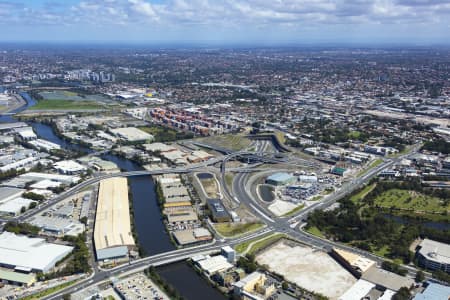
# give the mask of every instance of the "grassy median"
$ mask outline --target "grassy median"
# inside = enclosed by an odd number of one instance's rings
[[[281,239],[286,237],[286,235],[281,233],[274,233],[250,240],[237,245],[235,249],[238,253],[253,254],[280,240]]]
[[[254,222],[250,222],[252,223],[219,223],[214,225],[215,228],[217,232],[221,235],[225,237],[231,237],[258,230],[264,226],[262,223]]]

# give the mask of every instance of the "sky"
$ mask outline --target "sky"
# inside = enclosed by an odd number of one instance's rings
[[[450,0],[192,0],[0,0],[0,42],[20,41],[25,42],[88,42],[106,43],[111,42],[165,44],[216,44],[271,45],[284,44],[293,45],[334,43],[339,44],[399,44],[422,45],[450,45]]]

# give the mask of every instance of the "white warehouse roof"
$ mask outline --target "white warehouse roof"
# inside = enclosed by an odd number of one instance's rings
[[[31,269],[35,271],[48,271],[54,267],[55,263],[63,258],[73,250],[73,247],[48,243],[43,238],[30,238],[25,236],[15,235],[14,233],[4,232],[0,235],[0,265],[11,267],[18,267]]]

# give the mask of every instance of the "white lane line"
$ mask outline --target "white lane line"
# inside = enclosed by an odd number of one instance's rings
[[[252,208],[256,211],[264,218],[269,221],[273,223],[275,223],[275,221],[266,215],[253,205],[254,204],[249,203]]]

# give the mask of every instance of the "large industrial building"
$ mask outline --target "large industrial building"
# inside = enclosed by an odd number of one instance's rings
[[[424,267],[431,270],[441,270],[445,272],[450,273],[450,245],[427,239],[424,239],[419,245],[416,254],[418,258],[419,264]]]
[[[276,173],[270,176],[266,179],[266,183],[269,184],[277,186],[281,185],[290,184],[296,182],[297,178],[287,173]]]
[[[120,259],[126,257],[129,249],[135,246],[135,242],[132,235],[129,210],[128,187],[126,178],[110,178],[100,182],[94,232],[94,237],[97,259],[101,261],[115,259]]]
[[[30,238],[25,236],[15,235],[14,233],[4,232],[0,236],[0,266],[9,269],[19,270],[23,272],[48,272],[54,267],[56,263],[70,253],[73,249],[73,247],[48,243],[43,238]]]
[[[145,141],[153,141],[154,139],[153,135],[152,135],[134,127],[128,127],[124,128],[120,128],[112,129],[111,130],[112,133],[120,138],[130,142]]]

